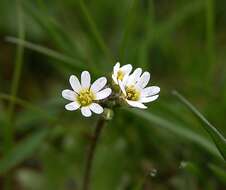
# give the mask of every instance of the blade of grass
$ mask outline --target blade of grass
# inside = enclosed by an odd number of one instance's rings
[[[149,2],[148,9],[147,17],[145,23],[145,27],[146,31],[144,35],[144,39],[142,41],[141,46],[139,52],[139,62],[141,67],[144,68],[148,69],[149,61],[148,63],[149,47],[151,45],[147,39],[151,38],[153,36],[155,28],[155,7],[154,0],[150,0]]]
[[[13,74],[12,82],[11,87],[11,96],[15,98],[17,94],[21,73],[22,68],[23,60],[24,49],[22,45],[18,44],[16,53],[15,68]],[[8,151],[9,151],[13,144],[13,117],[15,105],[13,98],[9,103],[8,112],[8,116],[7,121],[8,119],[8,125],[5,126],[5,135],[4,133],[5,141],[4,145],[5,153]],[[17,0],[16,5],[17,3],[17,8],[18,28],[18,37],[23,40],[25,37],[25,31],[23,17],[23,13],[21,5],[19,0]]]
[[[49,12],[45,12],[49,10],[47,10],[38,4],[35,8],[34,3],[36,2],[23,1],[23,6],[26,12],[25,13],[31,18],[32,18],[35,23],[36,23],[49,34],[49,36],[59,48],[68,54],[73,55],[76,53],[75,49],[76,49],[73,43],[71,42],[73,41],[72,39],[68,39],[69,35],[65,34],[65,32],[63,31],[61,26],[51,17],[47,14]],[[76,56],[77,57],[79,57],[82,61],[82,59],[77,53]]]
[[[8,36],[10,37],[6,37],[6,41],[15,44],[19,44],[29,49],[40,53],[55,59],[63,62],[64,63],[58,62],[55,63],[57,64],[61,64],[69,68],[77,70],[77,69],[82,70],[86,69],[87,70],[92,70],[92,71],[94,75],[98,75],[101,74],[100,69],[98,69],[92,65],[86,65],[79,60],[76,59],[62,54],[56,51],[46,47],[39,45],[23,40],[17,39],[19,38],[12,37]]]
[[[49,130],[47,129],[36,132],[34,134],[30,134],[28,138],[27,138],[21,142],[7,153],[0,161],[0,174],[4,174],[8,172],[16,166],[17,166],[34,153],[41,144],[47,135]]]
[[[187,4],[177,12],[176,12],[167,20],[161,23],[157,24],[156,24],[155,28],[154,35],[149,36],[148,42],[149,41],[150,44],[150,42],[160,40],[165,38],[162,38],[173,31],[181,24],[187,19],[197,13],[201,11],[205,8],[205,2],[203,1],[194,1],[192,2]]]
[[[133,20],[136,14],[135,15],[136,11],[135,11],[137,4],[137,0],[133,0],[131,4],[131,6],[128,12],[128,14],[126,20],[125,26],[122,39],[121,42],[119,54],[120,60],[121,62],[125,62],[126,50],[127,41],[129,40],[129,35],[131,32],[131,31]]]
[[[225,167],[223,168],[211,163],[209,164],[208,165],[208,166],[211,170],[218,178],[223,183],[226,185],[226,169]]]
[[[59,60],[67,64],[67,65],[76,69],[85,69],[86,67],[85,65],[80,62],[80,61],[70,57],[64,55],[56,51],[43,46],[39,45],[23,40],[13,37],[9,37],[11,36],[7,37],[6,36],[6,41],[12,43],[17,44],[21,46],[25,47],[34,51],[36,51],[43,54],[55,59]]]
[[[148,23],[146,28],[147,32],[143,45],[140,49],[141,49],[140,58],[142,64],[140,65],[144,65],[147,67],[148,62],[146,60],[148,56],[150,48],[154,43],[159,43],[167,37],[171,32],[175,31],[177,27],[184,23],[184,21],[195,14],[200,12],[200,11],[204,10],[205,6],[205,2],[203,1],[194,1],[187,4],[178,11],[174,13],[171,17],[165,21],[160,23],[155,23],[154,20],[155,19],[147,20],[152,23]],[[150,6],[149,10],[150,18],[154,17],[154,2],[150,0]],[[145,65],[145,60],[146,62],[146,64]]]
[[[173,95],[175,95],[190,111],[198,118],[202,125],[205,130],[207,131],[214,142],[218,150],[221,154],[225,161],[226,161],[226,140],[224,136],[217,130],[217,128],[212,125],[197,109],[184,97],[176,91],[173,91]]]
[[[7,116],[5,124],[3,130],[3,139],[4,155],[7,155],[11,150],[13,146],[14,142],[14,123],[13,121],[14,117],[15,103],[13,99],[9,102],[9,106],[7,112]],[[23,62],[24,48],[22,45],[18,45],[17,48],[16,53],[15,66],[14,68],[12,81],[11,88],[11,96],[15,98],[17,95],[20,79],[22,67]],[[17,31],[19,40],[20,39],[25,39],[25,28],[24,23],[23,12],[20,0],[16,0],[16,10],[18,27],[18,31]],[[12,187],[12,175],[13,174],[9,173],[8,174],[3,177],[5,177],[4,182],[4,189],[6,190],[10,190]]]
[[[88,9],[85,4],[83,0],[80,0],[78,1],[80,9],[84,17],[86,22],[89,27],[91,32],[95,39],[100,49],[101,49],[108,59],[110,63],[113,63],[114,61],[113,55],[112,54],[108,47],[106,45],[103,38],[102,37],[99,32],[96,25],[91,16]]]
[[[44,116],[50,121],[56,122],[57,120],[56,118],[52,116],[47,112],[43,110],[43,109],[32,104],[28,102],[17,97],[16,97],[2,93],[0,93],[0,99],[9,101],[13,101],[15,105],[16,104],[19,105],[30,110],[35,112]]]
[[[215,62],[215,49],[214,40],[215,42],[214,35],[214,24],[215,20],[214,15],[214,0],[206,0],[206,33],[207,57],[207,61],[210,69],[209,74],[210,75],[206,78],[212,78],[209,76],[213,76],[213,65]]]
[[[218,151],[217,151],[216,147],[205,138],[200,135],[195,133],[191,130],[187,128],[184,126],[179,125],[175,123],[173,123],[162,118],[151,113],[140,110],[126,109],[127,111],[132,113],[148,121],[149,123],[153,124],[155,124],[150,126],[157,127],[161,127],[162,129],[166,129],[181,137],[186,139],[199,145],[216,157],[222,160],[222,158]]]

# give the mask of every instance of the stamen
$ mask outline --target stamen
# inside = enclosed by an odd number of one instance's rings
[[[126,92],[127,96],[126,94],[126,99],[130,100],[135,101],[139,100],[140,96],[140,92],[132,85],[133,86],[126,87]]]
[[[124,73],[122,70],[119,70],[117,73],[117,79],[122,81],[124,77],[125,74]]]
[[[93,101],[95,97],[94,96],[93,92],[88,89],[84,89],[80,91],[77,97],[77,101],[82,105],[80,106],[86,106],[90,105]]]

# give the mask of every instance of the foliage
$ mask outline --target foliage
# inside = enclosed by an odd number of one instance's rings
[[[124,64],[130,63],[135,67],[141,67],[151,72],[152,84],[160,86],[161,91],[159,100],[150,105],[148,110],[122,109],[115,111],[113,119],[104,130],[95,157],[92,178],[92,188],[97,190],[134,189],[184,189],[225,189],[226,182],[225,153],[225,145],[224,140],[226,135],[225,120],[226,95],[225,32],[226,13],[225,8],[226,4],[224,0],[165,1],[143,0],[120,1],[108,0],[87,1],[83,0],[46,0],[17,0],[13,1],[1,0],[0,5],[1,12],[0,21],[1,42],[0,47],[0,120],[1,132],[0,185],[14,189],[80,189],[84,168],[85,152],[90,140],[90,136],[97,118],[85,119],[77,112],[68,113],[64,109],[65,102],[61,96],[61,92],[68,83],[67,78],[72,74],[78,75],[83,70],[89,70],[96,78],[111,72],[116,60]],[[202,121],[196,119],[171,93],[175,88],[191,102],[183,101]]]

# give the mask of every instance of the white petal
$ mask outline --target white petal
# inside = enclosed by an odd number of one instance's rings
[[[90,74],[88,71],[83,71],[81,75],[81,84],[82,88],[89,88],[90,86],[91,79]]]
[[[117,73],[120,67],[120,63],[118,62],[117,62],[114,67],[113,70],[114,74],[118,74]]]
[[[118,85],[118,82],[117,77],[113,74],[112,73],[112,78],[116,85],[117,83]]]
[[[106,86],[107,81],[106,77],[102,77],[98,79],[91,85],[91,90],[96,93],[97,92],[104,88],[105,84]]]
[[[123,82],[119,81],[119,86],[124,95],[126,96],[126,95],[125,84],[124,86]]]
[[[65,104],[65,109],[71,111],[77,110],[80,106],[77,102],[72,102],[70,103],[66,105]]]
[[[78,93],[81,89],[81,85],[78,79],[75,75],[71,75],[69,81],[71,86],[74,91]]]
[[[123,78],[122,82],[124,86],[125,85],[126,87],[126,83],[127,84],[129,79],[129,75],[125,75]]]
[[[141,98],[140,102],[145,103],[151,102],[156,100],[159,96],[160,95],[157,95],[149,97]]]
[[[62,92],[62,96],[66,99],[71,101],[75,101],[77,95],[74,91],[66,89],[67,90],[63,90]]]
[[[95,94],[95,100],[101,100],[107,98],[112,92],[111,88],[107,88],[103,90],[98,92],[98,93]]]
[[[87,105],[86,107],[82,107],[81,110],[82,115],[86,117],[90,117],[92,114],[90,109]]]
[[[130,106],[139,108],[144,109],[148,108],[143,104],[140,102],[127,100],[126,101]]]
[[[135,70],[130,76],[128,80],[128,84],[131,85],[135,84],[139,79],[141,74],[142,74],[142,69],[140,68],[139,68],[135,69]]]
[[[138,81],[137,84],[139,86],[142,88],[145,88],[143,87],[147,86],[148,83],[150,79],[150,73],[148,72],[144,72]]]
[[[121,69],[125,74],[129,74],[132,70],[132,65],[131,64],[128,64],[123,66],[122,65]]]
[[[138,79],[142,73],[142,69],[141,68],[137,68],[134,72],[133,74],[135,79]]]
[[[140,96],[145,97],[152,96],[158,94],[160,92],[160,88],[157,86],[151,86],[149,87],[148,87],[142,90],[142,95]]]
[[[103,107],[96,103],[92,103],[89,107],[94,113],[99,114],[103,113],[104,110]]]

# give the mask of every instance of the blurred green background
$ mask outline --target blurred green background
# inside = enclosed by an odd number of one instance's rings
[[[116,111],[113,119],[104,130],[99,143],[95,157],[91,184],[93,190],[169,190],[226,190],[226,165],[208,133],[202,128],[202,124],[171,92],[176,89],[188,99],[226,137],[226,102],[226,0],[124,0],[120,1],[110,0],[32,0],[0,0],[0,9],[0,136],[0,189],[49,190],[71,190],[80,189],[84,170],[84,162],[87,149],[97,116],[87,119],[78,112],[67,112],[64,108],[65,101],[61,96],[61,91],[69,86],[68,79],[71,74],[80,75],[81,71],[86,70],[91,71],[93,82],[98,76],[109,75],[116,61],[142,68],[151,72],[151,84],[161,87],[160,99],[149,105],[149,109],[143,112],[135,109],[120,109]]]

